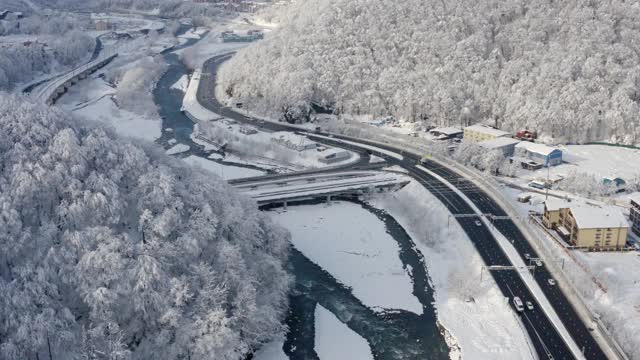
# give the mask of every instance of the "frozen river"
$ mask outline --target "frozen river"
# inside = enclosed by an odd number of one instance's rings
[[[449,350],[436,320],[433,294],[423,257],[402,227],[390,216],[365,204],[342,201],[330,205],[322,204],[289,207],[287,211],[276,209],[270,211],[275,221],[291,231],[293,247],[290,262],[290,269],[297,279],[290,300],[290,313],[286,320],[289,331],[286,338],[268,346],[265,356],[258,352],[255,360],[292,359],[335,359],[336,351],[346,359],[448,359]],[[353,347],[336,340],[335,333],[344,334],[336,338],[351,338]]]
[[[423,258],[410,237],[394,219],[385,213],[360,203],[346,202],[335,202],[330,206],[320,204],[289,207],[289,211],[271,210],[274,219],[292,231],[292,247],[289,269],[296,279],[290,298],[290,310],[286,320],[289,331],[284,338],[267,345],[253,358],[257,360],[296,359],[448,359],[449,350],[436,320],[433,293]],[[163,56],[170,67],[159,81],[154,91],[154,98],[163,120],[162,135],[157,142],[169,150],[180,143],[185,150],[175,154],[226,179],[260,175],[265,171],[255,167],[221,161],[219,156],[209,159],[212,153],[192,141],[193,122],[181,112],[183,92],[171,87],[189,72],[176,54],[169,52]],[[181,47],[191,46],[198,39],[191,39]]]
[[[226,162],[219,156],[208,158],[214,152],[205,150],[203,146],[195,143],[191,138],[194,124],[181,110],[184,93],[179,89],[171,87],[183,77],[190,72],[174,51],[191,46],[200,39],[191,38],[180,46],[164,54],[164,59],[169,65],[168,69],[158,82],[153,92],[154,99],[162,119],[162,135],[156,142],[168,149],[178,144],[187,145],[189,149],[177,155],[186,158],[189,163],[199,166],[227,180],[239,178],[264,175],[266,171],[255,166]]]

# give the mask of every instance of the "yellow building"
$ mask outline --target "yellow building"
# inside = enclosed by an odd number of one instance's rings
[[[543,222],[546,227],[554,229],[570,244],[577,247],[595,251],[612,250],[620,250],[625,246],[627,238],[629,226],[625,218],[618,210],[611,207],[602,207],[583,204],[573,204],[553,199],[545,201],[545,208]]]
[[[464,128],[464,132],[463,139],[474,142],[480,142],[484,141],[491,140],[502,137],[508,137],[511,135],[507,132],[483,125],[472,125]]]

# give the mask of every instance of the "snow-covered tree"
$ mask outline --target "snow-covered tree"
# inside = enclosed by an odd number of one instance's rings
[[[636,25],[640,19],[640,8],[636,3],[622,0],[604,1],[559,1],[537,0],[522,2],[499,0],[468,1],[464,0],[434,1],[301,0],[293,3],[285,13],[276,17],[282,26],[268,34],[266,39],[240,51],[220,69],[218,95],[251,105],[253,109],[278,117],[292,109],[302,109],[311,102],[332,107],[337,112],[378,116],[391,115],[413,121],[462,126],[485,120],[511,131],[528,127],[559,142],[581,142],[606,139],[628,144],[640,144],[640,119],[638,115],[640,96],[640,57],[637,51],[640,35]]]
[[[0,309],[0,359],[46,358],[49,348],[58,359],[110,359],[117,360],[161,358],[176,359],[239,359],[282,330],[281,321],[286,309],[290,279],[284,267],[288,252],[288,233],[258,211],[254,202],[239,196],[221,179],[166,156],[152,145],[134,145],[93,124],[80,123],[58,109],[33,103],[24,98],[0,94]]]

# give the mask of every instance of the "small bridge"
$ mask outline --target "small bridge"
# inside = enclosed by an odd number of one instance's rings
[[[68,88],[75,84],[80,80],[84,79],[92,73],[105,66],[119,55],[115,53],[107,56],[100,57],[69,72],[53,79],[45,83],[34,89],[31,93],[36,99],[49,105],[53,105],[58,98],[67,91]]]
[[[233,186],[241,192],[254,199],[261,205],[282,203],[286,207],[287,203],[322,198],[326,198],[329,202],[332,197],[343,196],[363,195],[369,193],[388,191],[399,189],[409,183],[411,179],[401,174],[378,171],[340,171],[327,173],[300,175],[293,174],[289,177],[273,179],[267,177],[241,183]]]

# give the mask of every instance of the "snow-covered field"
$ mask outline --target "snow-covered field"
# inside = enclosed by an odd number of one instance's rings
[[[291,232],[293,245],[307,257],[327,271],[344,284],[353,289],[353,294],[365,304],[375,310],[392,309],[404,309],[418,314],[422,314],[422,305],[412,293],[413,285],[407,269],[403,269],[402,263],[399,257],[399,247],[394,239],[386,231],[385,225],[373,214],[350,202],[335,202],[329,205],[298,206],[289,211],[272,211],[272,218]]]
[[[231,180],[241,178],[251,177],[264,175],[264,172],[257,170],[248,168],[231,166],[226,166],[217,162],[200,157],[192,155],[182,159],[186,162],[194,166],[200,167],[220,177],[225,180]]]
[[[599,178],[606,177],[620,177],[628,181],[636,177],[640,176],[640,150],[620,147],[601,145],[567,145],[558,147],[563,151],[563,164],[557,166],[551,167],[549,171],[551,176],[558,175],[565,176],[573,171],[594,175]],[[519,171],[519,177],[527,180],[542,179],[546,179],[547,175],[547,168],[534,171],[529,171],[523,170]]]
[[[324,154],[315,148],[297,151],[276,143],[274,140],[284,138],[290,140],[290,144],[297,145],[304,142],[310,142],[305,136],[297,135],[290,132],[269,132],[263,131],[259,128],[239,124],[232,120],[225,120],[208,122],[202,121],[198,124],[198,132],[207,138],[220,142],[226,142],[230,150],[244,156],[253,161],[274,163],[286,168],[296,169],[311,168],[320,168],[329,166],[342,165],[357,162],[360,158],[357,153],[350,152],[351,156],[344,160],[329,164],[322,162],[319,158]],[[254,134],[242,134],[243,129],[252,129],[258,132]],[[213,117],[218,115],[210,115]]]
[[[373,358],[369,345],[365,339],[350,329],[343,323],[332,313],[325,308],[318,304],[315,310],[315,349],[317,354],[321,360],[343,359],[356,360],[372,360]]]
[[[67,94],[61,97],[57,104],[61,107],[87,119],[99,121],[114,128],[116,132],[124,136],[133,137],[150,141],[158,139],[161,135],[161,119],[143,116],[134,113],[120,108],[116,104],[112,98],[116,91],[100,78],[94,76],[90,79],[80,82],[69,89]]]
[[[374,207],[383,208],[398,221],[414,240],[418,248],[424,256],[435,291],[436,307],[439,321],[450,333],[461,350],[462,359],[534,359],[526,332],[500,292],[492,278],[484,276],[480,282],[481,267],[483,263],[470,240],[456,222],[452,222],[450,229],[446,229],[448,210],[430,193],[416,182],[412,182],[396,193],[390,193],[372,201]]]

